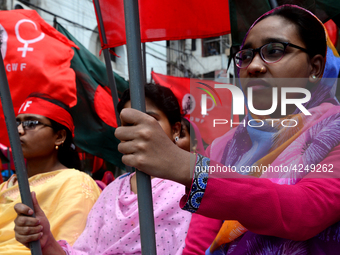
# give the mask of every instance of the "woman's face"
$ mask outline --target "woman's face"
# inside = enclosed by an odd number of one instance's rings
[[[157,107],[150,99],[146,98],[145,99],[146,109],[146,113],[155,118],[158,122],[164,131],[171,140],[174,141],[174,131],[172,128],[166,115],[159,109]],[[127,101],[129,102],[125,103],[124,108],[131,108],[131,101]]]
[[[282,59],[275,63],[267,63],[263,61],[258,53],[256,53],[250,65],[246,68],[238,70],[241,80],[243,92],[247,93],[248,87],[252,87],[253,93],[253,106],[259,110],[266,110],[271,108],[272,104],[272,87],[278,87],[278,113],[280,113],[281,97],[281,87],[293,87],[306,88],[312,69],[310,63],[308,54],[301,50],[293,47],[288,46]],[[300,38],[297,28],[295,24],[279,16],[269,16],[256,24],[249,33],[245,41],[243,49],[250,48],[254,49],[271,42],[288,42],[304,48],[306,47]],[[302,93],[289,93],[287,98],[301,98],[305,97]],[[287,108],[287,113],[292,113],[295,109],[295,105],[288,105],[291,109]],[[296,78],[290,79],[288,83],[286,79],[277,79],[279,78]],[[295,79],[297,78],[306,78],[304,79]]]
[[[58,136],[51,127],[51,122],[45,117],[40,115],[30,114],[21,114],[16,117],[16,121],[36,120],[40,123],[34,127],[36,128],[30,129],[24,129],[22,124],[18,125],[18,130],[24,158],[28,159],[35,158],[44,157],[50,155],[55,149],[55,142]]]

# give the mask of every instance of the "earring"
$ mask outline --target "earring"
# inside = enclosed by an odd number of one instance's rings
[[[316,79],[317,77],[314,75],[312,75],[312,79]]]
[[[57,145],[56,144],[55,149],[58,150],[59,146]]]
[[[177,135],[175,138],[175,142],[176,142],[180,139],[179,138]]]

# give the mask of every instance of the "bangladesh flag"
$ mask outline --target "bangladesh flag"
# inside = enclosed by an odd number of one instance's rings
[[[123,169],[126,168],[121,161],[122,154],[117,149],[119,141],[114,135],[115,128],[117,127],[115,112],[113,106],[113,102],[108,84],[108,80],[105,65],[95,56],[90,52],[63,27],[57,23],[57,30],[63,34],[77,45],[79,49],[74,49],[74,56],[71,61],[71,68],[76,72],[77,104],[71,109],[75,127],[75,135],[74,140],[76,145],[83,150],[91,154],[99,157]],[[118,75],[114,73],[116,83],[119,94],[128,88],[128,82]]]

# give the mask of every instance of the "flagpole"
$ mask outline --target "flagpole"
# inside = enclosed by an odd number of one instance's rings
[[[108,77],[109,86],[111,91],[111,95],[113,100],[114,108],[116,117],[117,125],[120,126],[121,124],[118,111],[117,112],[118,98],[117,87],[115,81],[111,63],[110,55],[108,47],[107,49],[103,49],[105,62],[106,65],[106,69]],[[101,33],[102,41],[104,45],[107,45],[107,40],[105,32],[104,25],[101,12],[99,0],[94,0],[95,7],[96,9]]]
[[[143,66],[143,70],[145,81],[144,79],[144,84],[146,84],[147,80],[146,64],[146,44],[144,43],[142,43],[142,56]]]
[[[29,207],[34,210],[33,203],[31,196],[28,179],[28,176],[26,168],[22,151],[21,144],[17,127],[16,123],[14,110],[10,92],[2,55],[0,50],[0,84],[1,82],[0,90],[0,95],[7,129],[12,150],[12,153],[18,181],[21,199],[23,203]],[[42,253],[40,244],[40,240],[30,243],[31,254],[36,255],[41,255]],[[33,213],[32,217],[35,217],[35,213]]]
[[[141,43],[140,28],[138,4],[138,0],[124,0],[124,9],[126,33],[126,38],[128,58],[129,80],[131,104],[132,108],[145,112],[145,98],[144,79],[141,50]],[[151,179],[149,175],[137,170],[136,172],[137,182],[137,190],[139,215],[140,233],[142,253],[144,255],[156,255],[156,249],[154,219],[152,197]]]

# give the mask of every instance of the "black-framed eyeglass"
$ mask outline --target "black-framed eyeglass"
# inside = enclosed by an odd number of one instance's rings
[[[21,121],[17,120],[16,123],[17,123],[17,127],[19,127],[21,123],[24,130],[34,130],[37,126],[42,125],[44,126],[53,128],[52,126],[41,122],[38,120],[29,120]]]
[[[306,49],[291,43],[287,42],[272,42],[274,43],[269,43],[261,46],[261,47],[254,49],[244,49],[237,52],[234,56],[235,63],[237,67],[242,69],[248,67],[252,61],[254,57],[256,52],[259,52],[261,58],[264,62],[269,63],[275,63],[279,61],[284,57],[285,51],[288,46],[296,48],[305,52],[308,54],[308,50]]]

